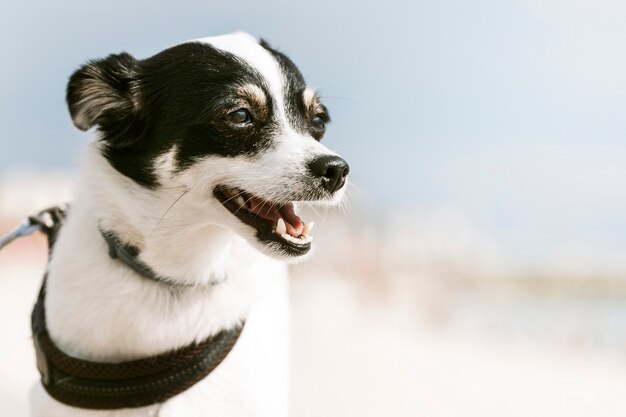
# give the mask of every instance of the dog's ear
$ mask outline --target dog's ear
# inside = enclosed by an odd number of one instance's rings
[[[76,71],[70,78],[68,85],[66,98],[71,116],[75,126],[82,130],[87,130],[95,126],[105,133],[105,139],[113,146],[123,146],[134,141],[129,134],[139,109],[138,72],[139,68],[137,59],[126,53],[112,55],[100,60],[91,61]]]

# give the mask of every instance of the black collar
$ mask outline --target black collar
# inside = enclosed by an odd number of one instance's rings
[[[49,395],[64,404],[87,409],[104,410],[140,407],[163,402],[186,390],[210,374],[226,357],[237,341],[243,328],[243,323],[235,328],[224,330],[213,336],[198,343],[193,343],[173,351],[135,360],[112,363],[87,361],[67,355],[54,344],[47,330],[44,305],[45,297],[45,278],[36,304],[32,313],[31,323],[38,370],[41,376],[42,385]]]
[[[172,351],[149,357],[128,361],[112,363],[86,361],[67,355],[55,345],[48,332],[46,324],[45,301],[46,277],[44,276],[42,286],[31,317],[31,324],[38,368],[43,386],[50,396],[64,404],[76,407],[95,410],[132,408],[161,403],[188,389],[211,373],[227,356],[240,336],[244,323],[230,329],[225,329],[203,341],[191,344]],[[116,255],[125,261],[129,266],[145,277],[170,284],[159,277],[146,266],[136,259],[137,254],[109,235],[109,239],[103,234],[109,245],[110,252],[114,247]],[[52,214],[52,225],[40,228],[48,238],[49,253],[52,253],[54,241],[65,219],[65,211]]]

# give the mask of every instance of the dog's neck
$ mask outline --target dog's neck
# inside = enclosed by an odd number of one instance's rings
[[[190,221],[190,219],[202,219],[213,220],[204,211],[204,206],[195,206],[188,201],[187,190],[173,186],[165,186],[158,190],[146,189],[114,170],[94,147],[87,155],[89,169],[96,175],[86,178],[82,193],[91,194],[86,203],[92,206],[99,228],[113,234],[127,244],[139,249],[139,260],[149,266],[154,272],[171,280],[186,285],[204,285],[225,279],[227,262],[239,245],[248,247],[235,233],[211,222]]]
[[[99,231],[113,237],[122,245],[130,246],[137,250],[136,261],[146,266],[156,274],[171,283],[186,286],[201,286],[223,282],[227,277],[226,269],[233,254],[240,246],[245,246],[235,234],[219,226],[211,225],[191,224],[185,220],[187,210],[166,207],[162,204],[166,199],[145,198],[155,210],[151,215],[124,215],[131,210],[121,208],[117,202],[109,202],[111,210],[102,213],[96,218]],[[128,196],[117,196],[122,200],[129,201]],[[162,213],[159,218],[154,213]]]
[[[245,318],[251,302],[266,278],[256,280],[252,271],[262,262],[280,274],[283,266],[257,253],[239,236],[216,225],[189,222],[190,217],[199,215],[191,205],[170,208],[181,192],[174,189],[161,193],[143,189],[113,169],[94,147],[86,157],[88,170],[83,169],[80,182],[67,220],[58,239],[49,267],[46,304],[50,335],[66,353],[90,360],[124,360],[151,355],[203,339]],[[198,284],[194,287],[177,288],[146,279],[118,260],[109,257],[105,241],[98,230],[99,226],[114,233],[126,242],[140,248],[140,259],[159,274],[187,284]],[[208,285],[216,277],[227,278],[217,285]]]

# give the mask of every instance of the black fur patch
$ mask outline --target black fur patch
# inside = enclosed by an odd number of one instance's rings
[[[178,149],[176,159],[179,170],[189,166],[198,158],[209,155],[227,156],[254,155],[271,145],[274,127],[271,95],[261,75],[246,63],[228,52],[224,52],[205,44],[187,43],[169,49],[143,62],[143,75],[141,83],[142,95],[145,99],[145,106],[151,117],[151,141],[158,142],[160,147],[176,144]],[[262,111],[239,94],[240,87],[250,83],[264,90],[267,99],[267,108]],[[227,113],[244,107],[250,111],[252,120],[246,127],[233,126],[224,119]]]
[[[306,89],[306,83],[301,73],[293,61],[284,54],[273,48],[264,40],[261,40],[260,44],[269,52],[272,54],[279,64],[285,77],[284,97],[285,96],[287,116],[294,129],[300,133],[312,135],[315,139],[320,140],[323,136],[324,132],[313,129],[311,125],[311,120],[313,116],[318,115],[327,123],[331,121],[326,106],[320,105],[318,111],[314,112],[313,109],[307,107],[303,97],[304,90]]]
[[[229,157],[244,155],[254,156],[269,148],[279,126],[275,120],[272,98],[262,76],[252,67],[234,55],[215,48],[207,44],[191,42],[172,47],[146,60],[137,60],[127,54],[112,55],[100,61],[92,61],[74,73],[68,85],[67,100],[75,124],[83,130],[97,125],[104,145],[103,153],[115,169],[145,187],[154,188],[159,185],[153,167],[154,159],[177,145],[176,163],[178,169],[184,169],[208,154]],[[264,42],[262,44],[278,61],[286,79],[285,95],[289,120],[298,131],[310,133],[310,118],[302,98],[305,82],[297,67],[284,55],[274,50]],[[250,83],[265,92],[267,106],[263,109],[241,95],[241,87]],[[241,108],[248,109],[251,122],[244,125],[233,125],[225,119],[226,114]]]

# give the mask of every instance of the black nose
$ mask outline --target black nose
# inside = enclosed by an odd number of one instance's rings
[[[317,177],[322,177],[322,186],[328,191],[332,193],[340,189],[344,186],[346,178],[349,172],[349,165],[345,160],[337,156],[325,155],[312,160],[309,164],[310,171]]]

